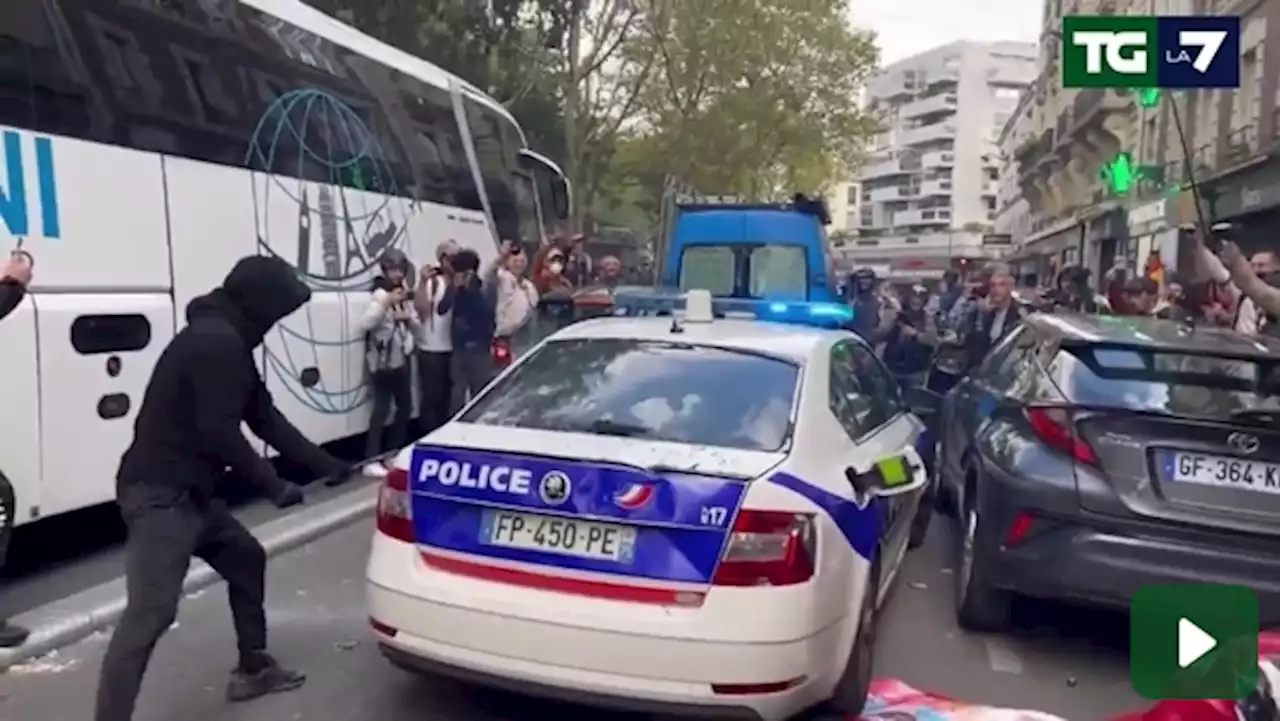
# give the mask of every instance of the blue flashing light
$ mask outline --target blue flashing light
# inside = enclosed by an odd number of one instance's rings
[[[842,327],[854,319],[854,309],[841,303],[797,301],[789,302],[720,297],[713,300],[713,309],[718,317],[735,318],[753,318],[761,321],[787,323],[832,328]],[[614,315],[624,317],[667,316],[684,310],[684,299],[682,294],[659,295],[618,293],[615,297]]]

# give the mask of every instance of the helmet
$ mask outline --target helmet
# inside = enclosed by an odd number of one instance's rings
[[[877,277],[875,270],[867,266],[863,266],[855,270],[853,276],[857,279],[866,279],[874,281],[878,278]]]

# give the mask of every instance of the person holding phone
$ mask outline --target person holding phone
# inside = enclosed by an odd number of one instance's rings
[[[32,280],[34,263],[31,254],[21,250],[12,251],[10,256],[0,270],[0,319],[6,317],[20,305]]]
[[[1267,250],[1257,252],[1246,259],[1230,238],[1234,229],[1229,223],[1217,223],[1211,230],[1214,237],[1208,241],[1200,230],[1193,226],[1184,226],[1181,231],[1191,244],[1202,273],[1215,283],[1219,291],[1218,297],[1229,301],[1221,304],[1224,308],[1234,304],[1235,313],[1229,324],[1234,330],[1249,335],[1257,335],[1262,315],[1253,296],[1264,292],[1268,287],[1264,280],[1280,269],[1275,253]],[[1241,281],[1251,285],[1255,294],[1245,293]],[[1257,280],[1261,285],[1252,282]]]
[[[456,413],[488,383],[493,374],[492,349],[495,331],[495,308],[479,277],[480,263],[478,255],[470,249],[463,249],[454,256],[452,281],[439,305],[439,312],[452,313],[451,332],[452,352],[450,360],[450,375],[452,383],[451,413]]]
[[[378,259],[379,275],[374,278],[371,296],[359,324],[365,343],[365,354],[372,404],[369,428],[366,435],[365,459],[374,459],[385,451],[399,448],[405,442],[413,405],[411,363],[421,331],[419,317],[413,303],[414,291],[410,285],[414,271],[404,252],[394,248],[386,251]],[[363,469],[364,475],[375,478],[385,477],[387,470],[383,462],[370,460]],[[392,416],[390,432],[384,435],[388,415]]]

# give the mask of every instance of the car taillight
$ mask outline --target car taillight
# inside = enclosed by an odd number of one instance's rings
[[[389,470],[380,492],[377,509],[376,527],[379,532],[391,538],[410,543],[416,542],[412,519],[408,472],[404,469],[395,468]]]
[[[1051,447],[1068,454],[1076,460],[1087,465],[1098,465],[1098,459],[1094,450],[1088,443],[1077,435],[1070,411],[1056,407],[1028,407],[1025,413],[1032,429],[1041,440]]]
[[[743,509],[737,516],[725,551],[713,579],[713,586],[782,586],[800,584],[813,577],[816,552],[816,533],[811,515],[791,512],[753,510]]]
[[[512,356],[509,342],[505,340],[495,340],[491,346],[493,360],[496,366],[500,368],[504,367],[510,364],[512,360]]]

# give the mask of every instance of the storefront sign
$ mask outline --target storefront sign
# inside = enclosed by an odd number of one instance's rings
[[[1280,163],[1268,162],[1215,182],[1206,183],[1201,190],[1206,210],[1212,209],[1212,220],[1228,219],[1240,215],[1269,209],[1280,205]],[[1194,204],[1190,199],[1191,191],[1185,191],[1181,194],[1187,197],[1185,203],[1188,211],[1181,214],[1185,219],[1179,222],[1196,222]]]
[[[1128,222],[1130,235],[1140,235],[1157,231],[1166,223],[1167,202],[1164,198],[1131,209],[1128,214]]]

